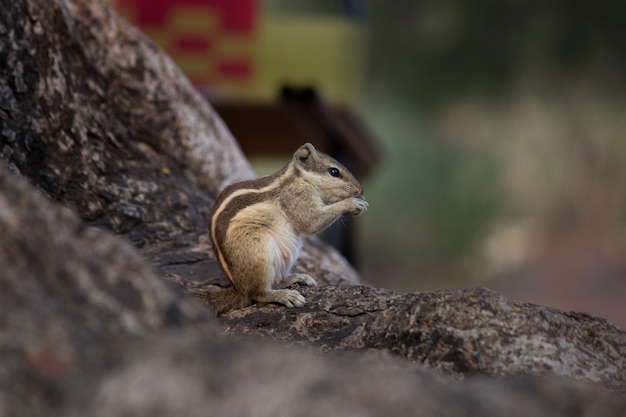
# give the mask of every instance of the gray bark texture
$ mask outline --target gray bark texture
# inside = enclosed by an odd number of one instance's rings
[[[205,307],[203,293],[226,284],[207,237],[209,209],[218,191],[230,182],[254,175],[226,127],[167,57],[144,36],[115,15],[104,2],[85,0],[0,0],[0,416],[111,416],[230,415],[234,416],[395,415],[450,416],[626,416],[626,332],[599,318],[511,301],[482,288],[405,294],[365,286],[351,267],[336,252],[316,239],[309,239],[295,269],[313,274],[322,286],[301,289],[309,303],[302,309],[255,305],[217,318]]]

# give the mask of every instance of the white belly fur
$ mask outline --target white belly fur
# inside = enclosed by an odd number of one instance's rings
[[[290,272],[293,265],[299,256],[300,251],[302,247],[302,243],[301,239],[295,232],[289,223],[285,221],[280,221],[277,227],[272,230],[269,234],[267,240],[268,274],[272,278],[272,282],[277,283],[286,277]]]
[[[239,245],[238,236],[244,235],[248,222],[253,225],[261,220],[272,225],[262,231],[255,227],[254,232],[259,238],[258,242],[263,246],[259,248],[245,248],[252,253],[265,254],[264,259],[266,266],[266,284],[270,289],[272,284],[286,278],[299,255],[302,245],[301,237],[296,233],[283,212],[276,210],[276,204],[261,202],[241,210],[233,219],[234,226],[229,230],[227,236],[228,244],[236,251]]]

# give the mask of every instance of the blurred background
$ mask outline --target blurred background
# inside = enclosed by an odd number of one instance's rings
[[[355,222],[341,223],[334,239],[370,284],[408,292],[479,285],[494,289],[508,298],[598,315],[626,328],[626,3],[618,1],[555,0],[551,2],[486,0],[361,1],[353,0],[112,0],[116,9],[166,50],[221,114],[261,174],[283,164],[295,148],[307,140],[339,158],[362,178],[370,210]]]

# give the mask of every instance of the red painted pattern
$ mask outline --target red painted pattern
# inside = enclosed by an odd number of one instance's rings
[[[116,0],[116,4],[121,8],[129,8],[137,11],[137,19],[134,23],[140,26],[144,25],[157,26],[163,26],[167,23],[167,18],[176,7],[182,6],[202,8],[209,8],[217,12],[221,15],[223,26],[223,30],[237,32],[255,32],[259,5],[259,0]]]

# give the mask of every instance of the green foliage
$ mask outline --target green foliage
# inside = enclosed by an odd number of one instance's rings
[[[414,115],[393,111],[385,113],[380,107],[367,109],[368,118],[385,140],[387,155],[386,164],[371,183],[366,183],[366,197],[371,203],[369,212],[362,219],[365,237],[365,245],[375,245],[366,249],[365,271],[379,273],[384,269],[383,265],[396,258],[404,264],[400,275],[411,277],[424,272],[432,278],[438,275],[451,276],[463,268],[463,260],[472,255],[479,241],[485,237],[502,208],[498,195],[499,186],[496,162],[487,149],[458,146],[436,137],[432,131],[422,128]]]
[[[626,73],[626,2],[616,0],[591,2],[583,0],[527,1],[479,0],[469,2],[456,0],[390,1],[372,0],[370,4],[370,28],[371,49],[370,72],[371,84],[385,95],[392,95],[406,101],[411,105],[419,104],[427,108],[437,105],[444,105],[451,100],[468,95],[481,95],[498,96],[508,92],[522,74],[532,73],[532,77],[545,77],[548,84],[558,83],[591,70],[596,71],[595,77],[606,77],[605,69],[622,75]],[[616,81],[624,88],[624,78]]]

